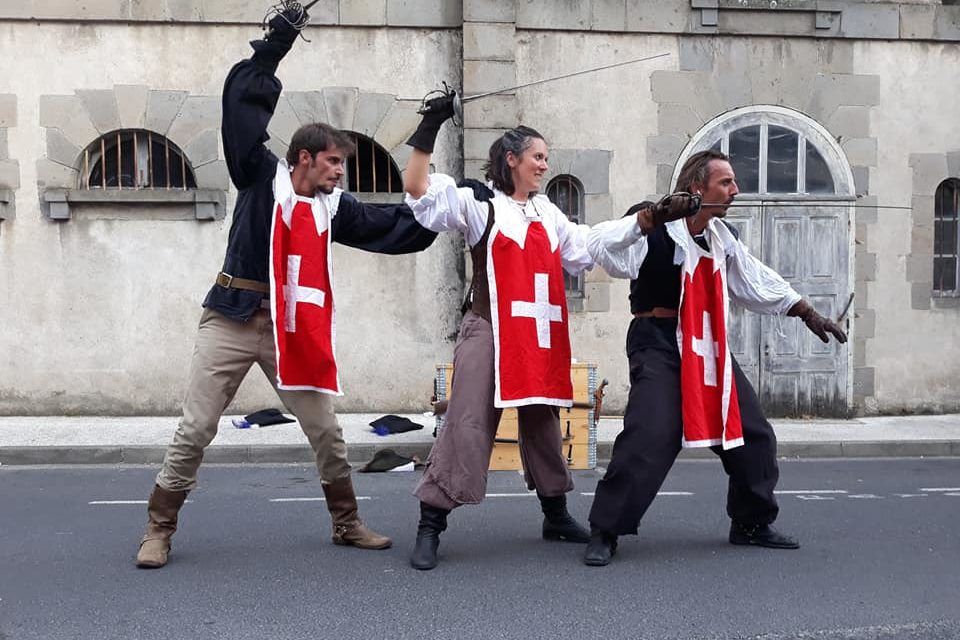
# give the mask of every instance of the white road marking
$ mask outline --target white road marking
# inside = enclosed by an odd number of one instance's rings
[[[852,494],[847,496],[848,498],[855,499],[883,499],[883,496],[879,496],[874,494]]]
[[[488,498],[498,498],[521,497],[536,497],[536,492],[525,492],[523,493],[487,493],[486,496]]]
[[[322,502],[327,500],[322,497],[296,497],[294,498],[274,498],[268,501],[276,503],[297,502]],[[370,496],[356,496],[356,500],[370,500]]]
[[[774,494],[795,495],[824,494],[846,494],[849,492],[845,490],[775,490]]]
[[[825,496],[813,494],[805,494],[801,495],[797,495],[796,498],[803,500],[812,500],[831,501],[837,499],[833,496]]]
[[[909,494],[895,493],[894,495],[901,498],[925,498],[930,496],[927,494]]]
[[[149,501],[145,500],[95,500],[88,502],[88,505],[147,505]],[[191,500],[186,500],[185,503],[191,503]]]
[[[960,488],[921,488],[920,491],[927,492],[960,492]]]
[[[693,492],[679,491],[662,491],[657,493],[657,496],[690,496],[695,495]],[[586,496],[593,496],[596,494],[593,492],[581,492],[581,495]]]

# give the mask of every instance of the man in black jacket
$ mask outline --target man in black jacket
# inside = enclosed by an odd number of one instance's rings
[[[227,77],[223,93],[222,138],[230,176],[238,191],[223,267],[204,302],[183,409],[183,416],[168,449],[148,504],[148,524],[137,555],[137,566],[148,568],[165,566],[179,513],[188,492],[195,487],[204,449],[215,437],[219,420],[251,366],[258,363],[285,405],[298,419],[316,455],[316,462],[333,524],[333,543],[369,549],[389,548],[391,540],[366,528],[359,518],[344,441],[328,394],[305,390],[285,390],[278,387],[273,323],[270,302],[270,248],[276,184],[293,190],[292,201],[305,202],[326,214],[332,241],[376,253],[397,254],[421,251],[430,245],[437,235],[421,227],[405,205],[377,206],[363,204],[336,188],[354,144],[349,135],[319,122],[302,126],[293,136],[285,160],[281,161],[263,145],[268,138],[266,130],[283,88],[275,73],[280,61],[289,50],[306,21],[306,13],[299,9],[274,16],[265,39],[252,42],[254,56],[235,65]]]

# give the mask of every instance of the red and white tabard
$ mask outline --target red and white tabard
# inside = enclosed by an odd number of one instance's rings
[[[275,205],[271,242],[271,302],[276,350],[278,387],[287,390],[310,390],[341,395],[334,349],[335,321],[331,263],[330,212],[325,199],[293,196]]]
[[[514,237],[507,236],[495,223],[490,234],[487,251],[488,277],[495,348],[496,395],[495,407],[511,407],[535,404],[544,404],[567,407],[572,406],[573,392],[570,371],[571,358],[565,290],[559,247],[540,221],[531,221]]]

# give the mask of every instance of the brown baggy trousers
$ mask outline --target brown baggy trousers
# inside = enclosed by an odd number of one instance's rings
[[[463,504],[478,504],[485,496],[488,468],[501,411],[494,407],[494,350],[492,325],[474,312],[468,310],[462,322],[454,356],[454,373],[444,428],[440,431],[431,451],[424,474],[414,493],[422,501],[435,507],[449,510]],[[559,496],[573,489],[573,482],[563,455],[558,408],[546,405],[531,405],[518,408],[519,445],[527,486],[545,496]]]
[[[183,415],[166,452],[162,468],[156,479],[156,484],[170,492],[195,489],[198,469],[202,461],[204,449],[215,437],[220,419],[252,365],[257,363],[273,386],[286,408],[296,416],[315,453],[315,458],[322,482],[329,483],[350,474],[345,442],[334,412],[331,395],[310,391],[284,391],[276,389],[276,367],[273,325],[269,310],[260,309],[245,323],[229,319],[212,309],[204,309],[199,325],[183,407]]]

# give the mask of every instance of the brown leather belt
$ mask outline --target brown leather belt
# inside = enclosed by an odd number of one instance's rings
[[[634,317],[639,318],[674,318],[678,317],[678,310],[669,308],[659,307],[654,307],[653,310],[633,313]]]
[[[225,273],[219,272],[216,279],[216,284],[225,288],[229,288],[253,291],[265,294],[269,294],[269,285],[265,282],[235,277]]]

